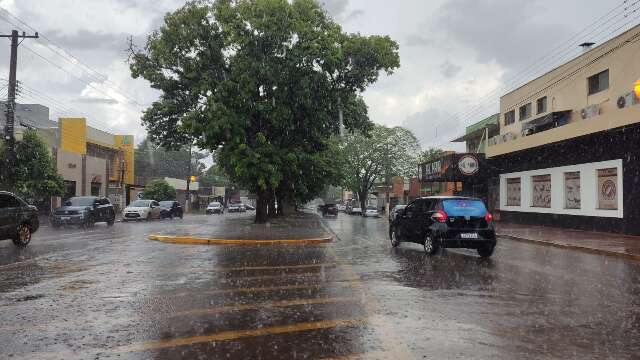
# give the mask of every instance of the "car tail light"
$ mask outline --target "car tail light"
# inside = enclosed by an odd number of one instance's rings
[[[492,221],[493,217],[491,213],[487,211],[485,215],[485,220],[488,224],[489,223]]]
[[[442,210],[437,210],[432,216],[432,218],[434,221],[443,223],[447,221],[448,220],[448,216],[447,213]]]

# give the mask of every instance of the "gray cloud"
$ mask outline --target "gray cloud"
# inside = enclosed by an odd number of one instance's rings
[[[431,146],[442,146],[457,136],[461,127],[461,123],[460,119],[445,110],[435,108],[431,108],[422,112],[411,115],[407,117],[402,126],[412,131],[420,142],[423,148]]]
[[[110,105],[119,103],[116,100],[107,98],[90,98],[82,97],[75,100],[80,103],[91,104],[106,104]]]
[[[439,9],[435,15],[436,22],[433,27],[445,42],[452,42],[473,49],[477,55],[477,61],[484,63],[495,61],[509,70],[519,68],[531,61],[532,56],[545,54],[555,39],[563,39],[569,37],[570,29],[566,22],[546,23],[539,15],[553,6],[548,2],[546,7],[541,6],[540,0],[535,0],[524,2],[509,0],[479,0],[475,1],[459,0],[450,0]]]
[[[318,2],[327,10],[330,15],[337,18],[343,15],[346,10],[349,0],[322,0]]]
[[[434,44],[434,41],[431,39],[418,34],[412,34],[408,36],[407,37],[405,41],[405,42],[407,46],[416,47],[422,47],[429,46]]]
[[[67,49],[84,50],[100,48],[106,49],[125,48],[128,35],[123,33],[98,33],[83,29],[79,29],[78,31],[71,35],[61,33],[60,31],[53,31],[48,33],[48,37],[55,43],[60,46]]]
[[[456,76],[462,69],[462,67],[458,65],[454,64],[447,60],[447,61],[443,63],[440,67],[441,73],[445,78],[450,79]]]

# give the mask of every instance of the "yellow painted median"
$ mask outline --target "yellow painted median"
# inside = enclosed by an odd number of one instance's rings
[[[176,244],[203,245],[220,245],[243,246],[270,245],[311,245],[326,244],[332,242],[332,237],[302,239],[280,240],[246,240],[224,239],[217,239],[183,236],[156,235],[152,234],[147,237],[151,240]]]

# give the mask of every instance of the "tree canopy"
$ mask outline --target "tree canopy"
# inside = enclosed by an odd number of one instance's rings
[[[176,189],[170,185],[166,180],[162,179],[157,179],[150,182],[146,185],[142,195],[143,199],[161,201],[172,200],[176,200]]]
[[[416,157],[420,149],[418,140],[410,130],[400,127],[389,128],[384,126],[376,125],[372,131],[368,134],[353,133],[345,136],[344,141],[341,145],[341,161],[343,186],[358,194],[361,204],[364,209],[369,193],[376,183],[390,181],[392,177],[399,176],[406,178],[416,175],[417,171]]]
[[[168,177],[181,179],[185,179],[190,175],[200,176],[204,173],[205,164],[201,161],[209,156],[204,153],[196,151],[189,151],[188,145],[170,148],[174,150],[167,150],[160,146],[155,145],[147,138],[142,141],[135,150],[134,157],[136,173],[137,178],[135,183],[142,184],[154,179]],[[191,168],[189,171],[189,163],[191,160]]]
[[[218,152],[220,165],[234,181],[258,195],[257,221],[265,221],[266,201],[281,197],[278,202],[302,200],[317,195],[332,177],[326,175],[332,172],[330,138],[344,128],[348,131],[358,130],[365,132],[371,129],[366,106],[360,94],[384,72],[390,74],[399,66],[398,45],[387,36],[365,36],[345,33],[314,0],[220,0],[192,2],[166,16],[162,27],[150,35],[144,48],[131,47],[130,65],[133,78],[144,77],[152,87],[161,91],[160,99],[144,112],[143,120],[152,141],[166,147],[192,137],[200,148]]]
[[[40,138],[35,130],[28,129],[24,133],[21,141],[17,142],[15,147],[16,159],[14,173],[15,179],[8,179],[6,184],[0,184],[3,189],[8,189],[13,191],[23,198],[33,201],[42,201],[53,196],[62,196],[64,192],[64,182],[61,176],[57,172],[53,158],[44,141]],[[4,158],[4,147],[0,143],[0,158]]]

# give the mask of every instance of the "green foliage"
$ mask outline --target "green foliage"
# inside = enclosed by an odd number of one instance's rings
[[[22,197],[34,201],[41,201],[53,196],[62,196],[64,192],[64,183],[62,177],[57,174],[56,167],[52,157],[45,143],[37,134],[36,130],[26,130],[23,135],[22,141],[17,142],[15,146],[16,156],[16,162],[14,170],[14,174],[15,178],[7,180],[1,187],[12,190]],[[4,158],[4,146],[0,145],[0,157]]]
[[[158,179],[150,182],[146,185],[142,195],[143,199],[160,201],[171,200],[176,200],[176,189],[169,185],[167,181],[163,179]]]
[[[130,65],[133,78],[143,77],[161,92],[160,99],[144,112],[143,120],[152,141],[166,147],[181,143],[187,138],[196,139],[198,147],[218,152],[219,165],[232,180],[258,195],[273,191],[297,201],[317,195],[334,176],[335,161],[330,160],[330,138],[340,131],[340,117],[347,131],[368,131],[372,127],[361,93],[384,72],[390,74],[399,66],[398,45],[388,37],[347,34],[312,0],[221,0],[213,2],[191,2],[165,17],[164,25],[149,36],[144,50],[131,47]]]
[[[417,163],[418,165],[431,162],[435,160],[436,160],[443,155],[444,151],[441,149],[431,147],[427,149],[422,151],[421,151],[417,157]]]
[[[384,126],[376,125],[370,133],[366,135],[358,133],[348,134],[341,145],[340,165],[342,169],[343,186],[357,193],[361,200],[366,199],[370,191],[377,182],[390,181],[392,177],[399,176],[406,178],[416,175],[417,171],[416,156],[420,149],[418,141],[410,130],[400,127],[389,128]]]

